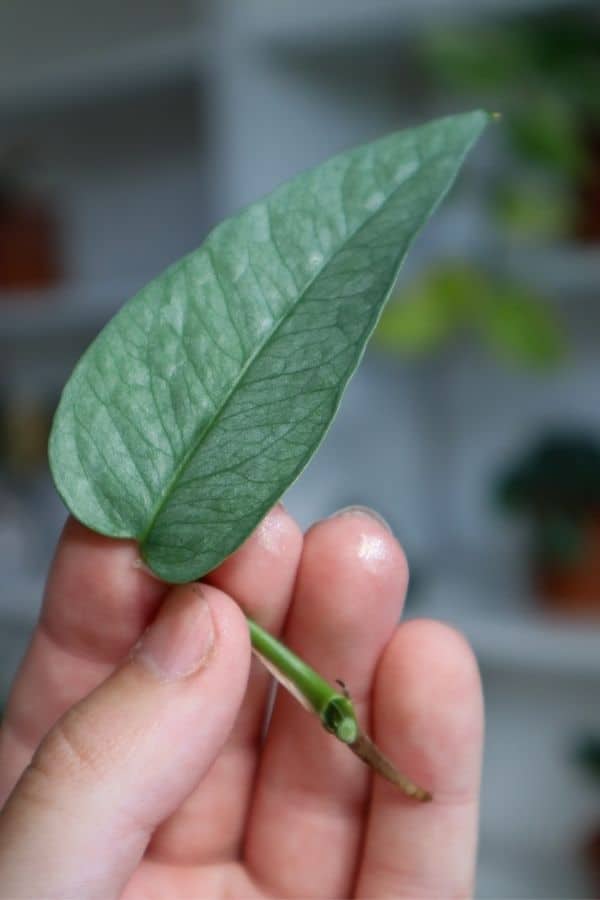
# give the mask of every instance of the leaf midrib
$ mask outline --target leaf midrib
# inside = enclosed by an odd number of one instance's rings
[[[192,441],[190,448],[182,457],[153,511],[148,526],[138,538],[140,546],[144,544],[151,532],[155,523],[179,478],[203,441],[218,423],[227,405],[252,365],[279,330],[296,309],[316,281],[330,264],[342,247],[357,236],[385,207],[393,198],[397,192],[413,179],[422,167],[421,159],[417,167],[408,177],[396,185],[380,205],[362,221],[360,225],[347,235],[343,242],[329,258],[315,271],[297,299],[288,309],[274,327],[257,347],[240,370],[239,374],[228,391],[211,421],[204,428]],[[214,269],[214,263],[211,257],[211,264]],[[210,257],[213,251],[208,250]]]

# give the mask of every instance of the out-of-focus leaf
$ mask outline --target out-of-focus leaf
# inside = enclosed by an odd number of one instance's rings
[[[594,778],[597,784],[600,784],[600,733],[596,732],[587,734],[581,737],[575,748],[575,761],[590,775]]]
[[[137,538],[145,561],[166,581],[179,582],[201,577],[237,548],[305,466],[322,439],[392,287],[411,241],[450,187],[466,155],[486,125],[488,114],[477,111],[401,132],[346,153],[297,178],[215,229],[201,248],[174,265],[134,297],[107,326],[80,361],[62,395],[50,442],[50,461],[57,488],[74,515],[91,528],[110,536]]]
[[[410,355],[417,355],[435,350],[451,336],[456,326],[455,319],[439,292],[413,290],[387,306],[383,314],[375,335],[376,341],[382,348]]]
[[[537,561],[546,565],[558,565],[562,566],[577,564],[580,560],[585,550],[585,530],[580,520],[576,517],[560,511],[555,511],[535,521],[535,527],[533,552]]]
[[[533,366],[550,366],[563,357],[565,347],[559,326],[549,309],[527,290],[498,277],[467,265],[452,262],[430,270],[398,298],[389,304],[382,317],[377,333],[377,342],[383,348],[407,355],[432,352],[455,334],[472,332],[479,335],[495,354],[516,363]]]
[[[581,132],[581,124],[569,103],[556,97],[542,97],[538,102],[518,111],[514,111],[507,119],[507,126],[510,130],[514,146],[522,157],[530,161],[565,173],[570,176],[577,176],[585,169],[586,157]]]
[[[527,177],[516,177],[512,184],[504,184],[495,191],[492,204],[493,210],[499,221],[514,233],[524,238],[544,238],[549,239],[563,237],[571,233],[575,219],[576,206],[571,192],[566,184],[557,184],[556,180],[534,181]]]
[[[522,79],[531,71],[530,46],[526,36],[513,29],[469,27],[462,29],[435,28],[421,41],[421,52],[427,66],[442,81],[459,89],[484,92],[508,90],[522,84]]]
[[[376,335],[377,343],[383,348],[412,355],[431,352],[472,322],[472,306],[481,302],[482,290],[481,276],[477,271],[456,262],[430,270],[420,279],[389,304],[384,311]]]
[[[525,290],[511,285],[500,285],[497,294],[491,302],[483,304],[481,310],[480,327],[485,338],[499,355],[515,362],[536,367],[546,367],[554,365],[561,360],[565,352],[565,342],[557,322],[547,309]]]

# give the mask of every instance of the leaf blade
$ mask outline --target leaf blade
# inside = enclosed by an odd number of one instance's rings
[[[138,538],[147,563],[167,581],[188,581],[211,569],[238,546],[308,462],[326,433],[347,383],[358,364],[411,241],[451,185],[464,157],[487,123],[487,114],[477,112],[434,122],[413,131],[402,132],[340,156],[282,186],[270,196],[217,227],[200,249],[177,263],[127,303],[85,353],[63,394],[50,440],[50,463],[59,492],[73,513],[88,526],[113,536]]]

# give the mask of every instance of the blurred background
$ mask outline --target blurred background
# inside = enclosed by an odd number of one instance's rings
[[[0,698],[4,697],[40,604],[44,576],[65,515],[45,465],[47,434],[61,387],[83,349],[117,308],[170,262],[198,245],[214,223],[297,172],[348,146],[434,116],[482,105],[503,115],[477,148],[451,197],[416,243],[392,301],[323,448],[286,500],[304,525],[347,504],[362,503],[380,509],[404,544],[413,572],[407,613],[439,617],[463,629],[476,649],[483,675],[488,715],[478,898],[592,898],[600,893],[600,22],[598,5],[529,0],[306,0],[301,4],[254,0],[210,4],[199,0],[53,0],[0,4]]]

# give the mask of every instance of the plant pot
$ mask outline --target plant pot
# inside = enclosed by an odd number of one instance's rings
[[[586,866],[591,882],[590,886],[594,897],[600,897],[600,825],[590,836],[586,841],[583,848],[583,853]]]
[[[576,237],[585,242],[600,242],[600,127],[588,130],[587,141],[589,164],[582,176],[578,188],[578,211],[576,225]]]
[[[60,271],[56,225],[52,216],[41,204],[27,200],[19,201],[11,200],[0,203],[0,290],[11,291],[43,289],[54,285],[59,279]]]
[[[600,620],[600,512],[581,523],[581,541],[576,557],[570,562],[550,562],[538,563],[534,570],[535,586],[541,601],[545,607],[553,612],[571,616],[596,619]]]

